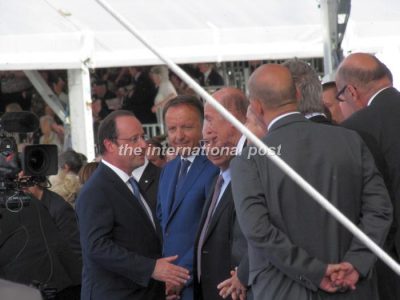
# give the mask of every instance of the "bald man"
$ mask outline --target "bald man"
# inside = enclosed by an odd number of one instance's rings
[[[251,147],[244,149],[240,157],[235,158],[231,163],[232,188],[238,221],[248,243],[250,272],[249,279],[255,299],[261,300],[314,299],[377,299],[374,268],[376,257],[283,172],[266,155]],[[283,159],[378,244],[383,244],[392,219],[392,209],[388,194],[381,177],[374,164],[373,159],[365,145],[356,133],[336,126],[327,126],[309,121],[297,111],[296,90],[288,68],[280,65],[273,64],[260,66],[251,76],[248,83],[250,105],[254,113],[258,115],[268,127],[268,134],[262,139],[268,146],[281,149],[280,154]],[[345,275],[342,280],[336,280],[337,275]]]
[[[347,57],[340,65],[336,77],[336,82],[339,92],[339,98],[357,111],[352,116],[342,123],[343,126],[357,131],[367,144],[375,159],[378,168],[382,174],[390,195],[394,209],[394,221],[384,247],[385,251],[398,261],[400,257],[400,151],[400,93],[392,85],[392,76],[388,68],[373,55],[362,53],[355,53]],[[400,299],[400,277],[382,263],[378,262],[377,266],[379,291],[381,299]]]

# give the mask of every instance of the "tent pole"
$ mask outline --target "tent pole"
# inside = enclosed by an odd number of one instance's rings
[[[68,70],[69,105],[70,111],[69,115],[71,127],[72,147],[75,151],[85,154],[88,160],[91,161],[95,158],[93,128],[93,124],[91,104],[91,90],[89,69],[83,63],[81,69],[72,69]]]

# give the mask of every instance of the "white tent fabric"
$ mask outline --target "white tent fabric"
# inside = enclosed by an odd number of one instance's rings
[[[382,0],[378,1],[368,0],[352,0],[352,5],[350,17],[342,45],[345,55],[354,52],[364,52],[373,53],[389,67],[393,74],[394,82],[394,86],[399,89],[400,87],[400,0]]]
[[[293,57],[323,57],[321,20],[317,1],[265,0],[255,0],[251,1],[237,0],[222,1],[208,0],[195,1],[185,0],[113,0],[108,3],[133,24],[147,38],[165,54],[178,63],[262,59],[273,59]],[[79,68],[81,63],[89,58],[93,67],[99,67],[158,64],[159,60],[119,24],[94,0],[17,0],[0,2],[0,70],[55,69],[64,69]]]

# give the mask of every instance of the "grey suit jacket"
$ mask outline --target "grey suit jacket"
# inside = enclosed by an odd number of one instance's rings
[[[255,299],[323,299],[327,298],[340,299],[375,299],[376,287],[372,271],[376,258],[362,243],[358,241],[328,213],[264,155],[250,155],[247,147],[240,156],[231,162],[233,195],[239,223],[248,242],[250,266],[250,279]],[[392,208],[386,188],[369,151],[356,133],[337,127],[318,124],[309,121],[299,114],[285,117],[274,124],[263,141],[269,146],[280,147],[281,158],[297,172],[370,237],[380,245],[384,243],[392,218]],[[347,260],[358,270],[362,277],[355,292],[329,295],[318,289],[328,263],[335,263]]]

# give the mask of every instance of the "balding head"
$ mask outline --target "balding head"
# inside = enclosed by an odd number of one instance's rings
[[[347,84],[352,84],[358,86],[364,86],[373,84],[379,82],[384,81],[384,84],[392,84],[392,75],[390,71],[387,66],[374,56],[370,54],[364,53],[355,53],[346,57],[340,65],[337,72],[336,79],[340,81],[344,81],[346,85]]]
[[[387,66],[374,56],[366,53],[354,53],[345,58],[340,65],[336,74],[336,84],[339,90],[347,86],[354,88],[354,97],[362,106],[366,106],[371,96],[381,89],[388,86],[392,86],[392,75]]]
[[[296,104],[296,89],[290,71],[284,66],[276,64],[265,64],[256,69],[251,76],[248,83],[249,97],[250,100],[259,100],[266,108],[275,109],[290,104]]]
[[[243,123],[245,122],[246,118],[246,114],[249,103],[248,99],[245,95],[240,89],[233,87],[226,87],[214,92],[213,96],[216,100],[236,117]],[[205,104],[208,105],[210,104]]]

